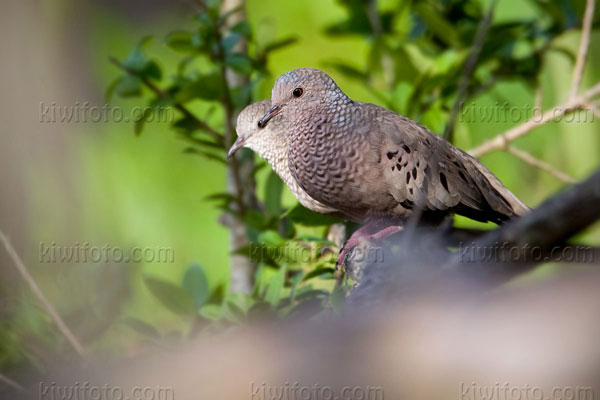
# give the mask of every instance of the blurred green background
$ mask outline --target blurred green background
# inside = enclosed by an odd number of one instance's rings
[[[133,123],[40,123],[40,104],[72,105],[76,102],[103,105],[105,90],[120,72],[108,62],[109,55],[124,59],[134,44],[146,34],[157,37],[146,47],[166,71],[173,70],[180,57],[161,40],[170,31],[189,27],[191,11],[188,3],[160,1],[26,1],[4,2],[0,18],[2,66],[0,115],[3,122],[0,150],[0,229],[7,233],[46,295],[89,346],[107,353],[135,352],[139,339],[122,321],[132,317],[147,322],[164,334],[187,328],[186,320],[164,309],[143,283],[142,276],[154,276],[178,283],[191,263],[203,266],[212,288],[229,282],[228,230],[219,223],[220,210],[204,198],[225,188],[225,168],[222,164],[181,152],[187,145],[176,137],[166,123],[149,123],[140,137],[133,135]],[[247,0],[247,16],[258,43],[266,43],[272,38],[298,37],[298,42],[272,54],[267,65],[272,74],[253,90],[253,101],[270,97],[270,89],[279,74],[298,67],[315,67],[327,71],[352,99],[381,103],[371,90],[332,66],[337,61],[364,70],[372,43],[365,35],[327,36],[323,30],[348,16],[341,2],[317,0],[297,2],[274,0]],[[0,368],[15,369],[54,356],[46,348],[64,340],[57,334],[2,250],[0,260],[2,264],[0,350]],[[550,123],[517,142],[518,146],[579,180],[597,168],[600,160],[600,123],[596,120],[578,124],[563,122]],[[72,245],[87,242],[94,246],[173,248],[173,263],[45,263],[40,260],[40,244]],[[481,160],[516,194],[529,205],[534,207],[565,184],[501,151],[484,156]],[[544,60],[540,79],[544,109],[565,101],[571,83],[572,61],[562,52],[548,52]],[[506,102],[521,109],[535,101],[536,91],[521,80],[504,81],[475,100],[480,108]],[[458,120],[455,143],[465,151],[515,125],[518,121],[494,122]],[[503,0],[498,3],[493,23],[526,21],[544,17],[539,5],[533,1]],[[600,79],[600,34],[593,32],[582,88],[588,88]],[[558,37],[560,44],[575,54],[581,33],[571,29]],[[433,112],[422,116],[421,122],[439,134],[445,126]],[[141,103],[114,97],[110,104],[128,110]],[[597,227],[579,239],[584,242],[599,243],[600,231]],[[198,101],[189,105],[199,116],[206,115],[208,104]],[[385,0],[378,5],[381,12],[397,7],[402,1]],[[262,194],[268,167],[260,172],[258,194]],[[408,33],[408,21],[400,18],[396,31]],[[284,205],[293,206],[296,202],[285,188]]]

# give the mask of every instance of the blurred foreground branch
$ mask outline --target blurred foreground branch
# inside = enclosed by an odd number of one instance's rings
[[[588,179],[549,199],[528,214],[505,224],[477,238],[456,244],[448,233],[434,228],[419,228],[412,232],[404,231],[396,235],[393,244],[398,248],[393,252],[389,249],[377,260],[372,259],[362,263],[352,263],[348,266],[350,274],[358,283],[350,295],[351,304],[368,304],[384,302],[426,291],[448,291],[452,292],[486,290],[528,271],[541,262],[548,261],[597,262],[600,257],[598,249],[587,246],[585,255],[568,260],[556,259],[556,250],[564,257],[569,247],[576,247],[566,245],[568,239],[587,228],[600,218],[600,169]],[[453,251],[448,247],[460,247]]]

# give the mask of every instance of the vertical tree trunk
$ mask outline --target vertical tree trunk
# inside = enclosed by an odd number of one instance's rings
[[[227,189],[229,193],[237,194],[237,183],[244,188],[242,202],[247,209],[255,207],[254,188],[254,183],[252,174],[253,166],[252,158],[243,162],[237,159],[237,167],[229,165],[227,171]],[[245,256],[232,254],[230,259],[231,267],[231,283],[230,290],[233,292],[250,293],[253,287],[254,267],[253,263]],[[234,217],[227,215],[227,224],[230,229],[230,247],[232,251],[248,244],[248,240],[245,224]],[[222,4],[222,13],[237,8],[242,9],[230,17],[227,22],[227,26],[232,26],[245,19],[245,0],[224,0]],[[233,110],[226,114],[225,128],[226,144],[231,144],[237,114]],[[226,75],[227,83],[231,89],[247,83],[246,78],[227,68]],[[242,39],[237,43],[236,51],[246,53],[248,44]]]

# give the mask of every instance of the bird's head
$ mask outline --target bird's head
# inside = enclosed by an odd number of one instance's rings
[[[341,90],[329,75],[322,71],[310,68],[300,68],[288,72],[280,76],[276,82],[272,90],[272,105],[260,120],[258,125],[265,126],[275,116],[285,111],[288,120],[295,120],[298,115],[309,115],[320,109],[332,107],[336,108],[342,103],[351,101]]]
[[[275,147],[287,147],[287,141],[286,130],[281,116],[273,119],[272,123],[267,126],[259,127],[259,121],[269,109],[271,105],[271,100],[263,100],[252,104],[243,109],[238,116],[237,121],[236,130],[238,135],[237,139],[228,152],[228,158],[232,156],[236,151],[243,147],[249,148],[256,152],[263,158],[267,158]]]

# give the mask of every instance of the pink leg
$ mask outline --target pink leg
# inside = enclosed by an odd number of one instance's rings
[[[389,225],[381,229],[382,224],[381,221],[371,221],[354,232],[348,240],[344,244],[341,250],[335,265],[336,271],[339,264],[340,265],[344,265],[344,261],[347,255],[359,242],[360,238],[367,238],[376,241],[382,239],[399,231],[402,229],[402,225],[394,224],[396,225]],[[379,229],[372,233],[373,229]]]

